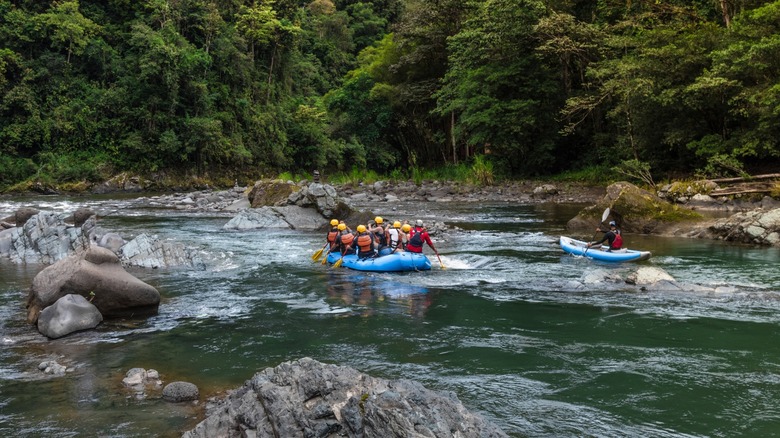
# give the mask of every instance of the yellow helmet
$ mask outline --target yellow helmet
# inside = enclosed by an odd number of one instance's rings
[[[360,233],[366,232],[366,228],[363,224],[357,226],[357,232]]]
[[[346,225],[343,223],[339,223],[338,226],[338,230],[342,231],[346,229]]]
[[[411,226],[408,224],[404,224],[402,228],[402,231],[406,233],[407,233],[411,230]]]
[[[337,226],[339,223],[340,222],[336,219],[332,219],[330,222],[330,225],[333,226]]]
[[[393,228],[401,228],[401,224],[400,221],[395,221],[393,224]]]
[[[378,215],[375,219],[376,224],[382,224],[383,222],[383,218],[379,216]]]

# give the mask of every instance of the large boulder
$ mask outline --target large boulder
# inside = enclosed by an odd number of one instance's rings
[[[156,314],[161,296],[156,289],[133,276],[124,270],[116,254],[105,248],[93,246],[84,251],[67,257],[44,269],[35,276],[27,299],[28,322],[36,323],[42,310],[53,304],[62,297],[69,294],[77,294],[90,299],[104,317],[124,316],[130,314]]]
[[[182,436],[189,438],[202,437],[309,437],[343,436],[358,437],[507,437],[504,432],[478,415],[469,412],[453,393],[432,391],[413,381],[375,378],[348,367],[325,364],[309,358],[302,358],[258,373],[241,387],[208,408],[206,418],[193,429]]]
[[[294,183],[278,180],[261,180],[256,182],[248,194],[247,197],[252,208],[256,208],[265,206],[286,205],[288,197],[294,192],[299,189]]]
[[[43,309],[38,317],[37,326],[40,333],[52,339],[60,338],[71,333],[94,328],[102,322],[103,318],[98,309],[85,298],[83,296],[74,294],[68,294],[59,299],[52,305]]]
[[[615,220],[620,228],[625,232],[634,233],[652,233],[661,228],[676,223],[701,219],[701,215],[691,210],[681,206],[672,204],[647,191],[627,182],[618,182],[607,187],[605,197],[595,205],[584,209],[574,218],[567,223],[567,229],[574,231],[593,231],[600,222],[602,215],[606,208],[610,208],[610,214],[608,220]]]

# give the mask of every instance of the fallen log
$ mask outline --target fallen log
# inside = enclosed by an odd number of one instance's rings
[[[757,175],[746,177],[735,177],[727,178],[711,179],[710,181],[717,183],[730,183],[747,182],[759,180],[772,179],[780,179],[780,173],[774,173],[770,174]]]

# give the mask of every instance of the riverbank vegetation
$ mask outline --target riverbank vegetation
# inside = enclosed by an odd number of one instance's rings
[[[702,0],[573,2],[562,0],[374,0],[232,0],[112,0],[0,1],[0,189],[22,182],[44,184],[98,182],[125,171],[160,181],[175,174],[194,179],[229,181],[284,172],[307,175],[315,170],[345,178],[372,174],[418,180],[431,172],[488,184],[492,179],[558,175],[604,178],[603,169],[633,169],[645,183],[678,175],[737,176],[780,166],[780,1],[738,0]]]

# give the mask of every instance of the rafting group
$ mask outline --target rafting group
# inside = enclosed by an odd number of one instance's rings
[[[335,267],[344,266],[354,269],[370,271],[389,271],[422,270],[430,269],[430,261],[422,254],[424,245],[427,244],[441,260],[437,251],[422,220],[418,220],[412,225],[407,222],[395,221],[391,223],[378,216],[374,220],[358,225],[354,231],[343,222],[332,218],[324,247],[311,257],[316,261],[324,255],[322,264],[330,263]]]

